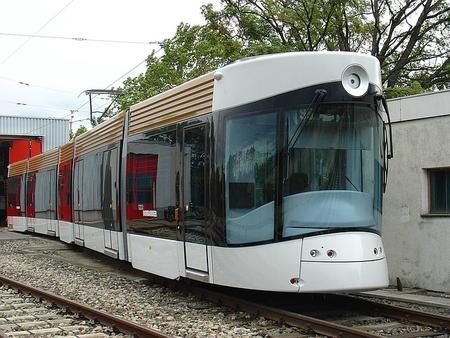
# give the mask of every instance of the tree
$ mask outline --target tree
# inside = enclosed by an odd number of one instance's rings
[[[449,25],[450,21],[450,4],[448,0],[409,0],[403,1],[381,0],[370,0],[371,10],[370,16],[373,27],[371,33],[372,39],[371,53],[379,59],[383,69],[383,78],[388,87],[408,84],[419,78],[423,87],[430,87],[433,83],[438,85],[448,81],[448,68],[446,78],[435,75],[441,68],[447,58],[450,45]]]
[[[83,125],[80,125],[76,131],[75,133],[75,135],[71,129],[70,132],[70,139],[74,139],[73,138],[78,136],[86,132],[87,132],[87,128]]]
[[[223,8],[215,12],[211,5],[204,8],[205,16],[210,26],[219,27],[247,48],[246,54],[256,55],[269,52],[334,50],[370,53],[378,58],[382,67],[384,84],[388,87],[407,85],[418,79],[424,87],[428,87],[430,83],[437,84],[448,82],[448,68],[444,68],[447,72],[442,73],[442,65],[447,58],[450,45],[449,23],[450,19],[450,4],[448,0],[368,0],[364,1],[324,0],[222,0]]]
[[[147,69],[145,73],[133,78],[128,78],[124,83],[122,90],[122,95],[118,97],[118,101],[120,109],[124,110],[133,104],[167,90],[191,79],[206,73],[240,57],[241,45],[237,42],[222,34],[218,31],[213,30],[208,26],[180,24],[175,34],[171,39],[167,39],[163,41],[164,54],[158,57],[155,51],[147,57]]]
[[[415,81],[410,85],[412,86],[401,86],[389,87],[384,90],[384,95],[388,98],[392,98],[406,96],[414,95],[422,93],[424,90],[420,84],[419,82]]]
[[[119,105],[122,109],[230,62],[243,57],[272,53],[296,51],[318,51],[325,50],[369,53],[378,58],[382,67],[382,80],[385,87],[405,88],[416,92],[419,88],[444,87],[449,84],[450,66],[448,53],[450,45],[450,0],[244,0],[222,0],[222,7],[216,11],[212,5],[203,6],[202,11],[206,22],[203,26],[181,24],[173,37],[164,41],[162,45],[164,53],[161,57],[155,51],[147,58],[147,70],[145,74],[126,80],[122,89],[124,95],[119,98]]]

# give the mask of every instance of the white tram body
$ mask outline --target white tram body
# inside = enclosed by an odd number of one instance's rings
[[[380,233],[383,189],[386,167],[386,134],[381,101],[382,88],[379,61],[373,57],[354,53],[321,52],[275,54],[241,60],[144,101],[60,148],[57,157],[44,154],[10,166],[8,193],[10,206],[19,212],[8,216],[8,226],[16,231],[33,231],[59,237],[62,241],[82,246],[131,263],[137,269],[172,279],[183,277],[226,286],[258,290],[290,292],[320,292],[377,289],[388,285],[387,264]]]

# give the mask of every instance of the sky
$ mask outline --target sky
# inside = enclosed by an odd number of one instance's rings
[[[154,50],[159,51],[159,45],[150,43],[172,37],[181,22],[192,24],[203,24],[200,6],[211,2],[217,4],[218,0],[129,0],[125,1],[111,0],[18,0],[12,1],[0,0],[0,115],[13,115],[38,117],[69,118],[73,109],[74,121],[89,118],[89,109],[88,98],[83,92],[89,89],[104,89],[118,86],[129,76],[135,76],[145,71],[145,58]],[[110,103],[105,97],[99,96],[94,101],[94,110],[100,110]],[[89,126],[88,121],[74,122],[72,129],[76,130],[80,123]],[[94,42],[90,40],[115,40],[121,43]],[[54,37],[53,38],[40,38],[35,35]],[[55,37],[63,37],[69,39],[60,39]]]

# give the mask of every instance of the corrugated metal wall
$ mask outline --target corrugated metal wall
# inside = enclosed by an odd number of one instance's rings
[[[6,116],[0,115],[0,135],[35,136],[41,136],[43,139],[43,151],[47,151],[65,143],[69,141],[69,120],[65,119],[40,118],[28,117]]]

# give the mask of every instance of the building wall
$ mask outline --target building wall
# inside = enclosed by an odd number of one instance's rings
[[[450,216],[439,217],[429,215],[429,187],[427,169],[434,168],[450,167],[450,90],[424,95],[419,95],[389,101],[393,125],[394,158],[389,162],[389,171],[388,184],[384,200],[383,229],[383,236],[388,262],[391,283],[395,284],[396,277],[400,278],[404,286],[416,287],[445,292],[450,292]]]
[[[11,116],[4,116],[0,115],[0,136],[11,136],[42,137],[43,141],[43,151],[47,151],[65,143],[69,141],[69,120],[63,119],[40,118]]]

